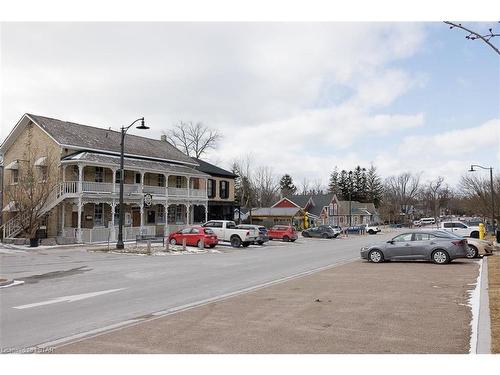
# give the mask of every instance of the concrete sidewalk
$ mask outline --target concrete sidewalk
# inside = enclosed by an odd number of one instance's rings
[[[469,353],[471,311],[467,304],[468,290],[474,287],[479,268],[478,261],[456,260],[450,264],[440,266],[425,262],[392,262],[377,264],[357,261],[283,283],[167,316],[154,319],[57,348],[55,353]]]

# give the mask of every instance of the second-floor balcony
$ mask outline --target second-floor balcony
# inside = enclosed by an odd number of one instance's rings
[[[207,193],[205,189],[194,189],[171,187],[142,185],[142,189],[140,184],[125,184],[123,185],[124,189],[124,194],[144,194],[148,193],[153,195],[169,197],[182,197],[207,198]],[[119,194],[120,185],[117,182],[116,184],[104,182],[82,181],[81,186],[81,190],[83,193],[96,194]],[[79,181],[71,181],[63,183],[68,186],[72,193],[79,193]]]

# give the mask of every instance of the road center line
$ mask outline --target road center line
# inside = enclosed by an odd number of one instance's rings
[[[12,307],[15,309],[25,309],[42,306],[56,303],[65,302],[73,302],[106,294],[119,291],[126,288],[120,288],[118,289],[113,289],[95,292],[86,293],[82,294],[65,296],[60,297],[41,302],[23,305]]]

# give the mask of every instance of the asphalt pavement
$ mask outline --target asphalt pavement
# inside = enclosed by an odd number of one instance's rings
[[[254,246],[244,249],[221,248],[223,252],[216,254],[142,256],[89,252],[84,248],[37,249],[28,251],[8,250],[0,252],[0,277],[25,281],[22,285],[0,289],[0,347],[6,352],[48,343],[63,343],[68,338],[74,338],[147,318],[165,312],[202,303],[298,275],[358,259],[360,246],[377,241],[384,241],[395,233],[389,232],[371,236],[352,236],[347,239],[300,239],[293,243],[274,242],[263,247]]]

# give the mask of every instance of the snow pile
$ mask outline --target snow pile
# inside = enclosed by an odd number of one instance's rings
[[[469,298],[467,304],[471,309],[472,314],[471,327],[471,333],[469,354],[476,354],[477,348],[478,325],[479,321],[480,298],[481,286],[481,279],[483,263],[482,258],[479,262],[480,267],[478,276],[475,284],[468,284],[471,285],[475,285],[475,288],[469,291]]]

